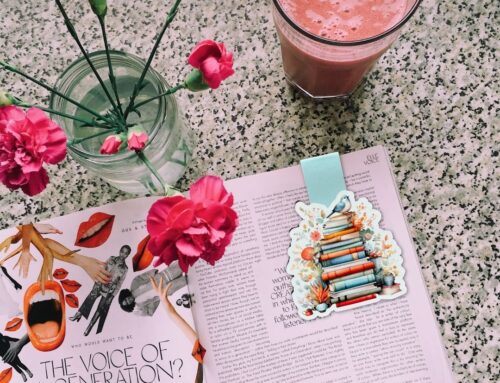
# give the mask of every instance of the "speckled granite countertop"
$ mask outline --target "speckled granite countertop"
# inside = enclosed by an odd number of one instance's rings
[[[153,65],[173,84],[177,73],[166,69],[172,66],[181,68],[185,56],[194,43],[205,37],[223,41],[235,53],[237,74],[217,92],[179,96],[187,121],[201,138],[188,172],[178,185],[183,188],[199,175],[209,172],[230,178],[297,164],[300,158],[335,151],[343,153],[379,144],[386,145],[392,160],[397,181],[449,357],[458,382],[495,382],[499,381],[498,278],[498,198],[499,102],[497,76],[495,19],[500,12],[497,0],[466,2],[454,0],[425,1],[397,43],[378,63],[361,92],[349,101],[314,103],[303,98],[285,84],[277,36],[272,23],[270,0],[222,0],[217,2],[186,0]],[[60,70],[79,56],[68,35],[60,33],[64,27],[53,2],[48,0],[0,0],[0,35],[1,57],[53,83]],[[50,170],[51,184],[41,196],[31,199],[0,187],[0,227],[4,228],[31,217],[44,218],[132,197],[112,188],[68,159]],[[144,57],[149,53],[152,39],[163,19],[160,2],[113,0],[108,20],[111,46]],[[84,1],[68,8],[89,50],[101,49],[95,22]],[[25,99],[46,101],[47,93],[12,76],[1,73],[0,85]]]

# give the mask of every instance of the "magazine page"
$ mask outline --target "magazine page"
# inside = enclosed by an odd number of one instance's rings
[[[148,266],[151,255],[147,253],[145,219],[153,198],[144,198],[107,205],[39,223],[0,231],[2,268],[0,274],[0,362],[1,382],[74,383],[96,383],[195,382],[200,365],[195,352],[196,340],[191,312],[191,303],[185,280],[177,264],[155,268]],[[168,292],[168,311],[152,286],[150,278],[157,282],[162,278],[171,283]],[[187,322],[188,330],[179,326],[179,317]]]
[[[193,310],[201,341],[209,351],[205,360],[205,374],[211,382],[324,382],[357,383],[368,382],[407,383],[426,382],[441,383],[452,382],[451,373],[411,239],[393,180],[389,162],[383,147],[376,147],[342,156],[341,160],[348,189],[357,197],[365,197],[382,213],[381,227],[391,231],[401,250],[405,271],[406,294],[390,301],[380,301],[369,306],[333,313],[327,317],[307,321],[301,318],[292,297],[291,275],[286,272],[290,242],[289,231],[301,222],[294,208],[297,201],[309,203],[300,166],[298,166],[234,180],[226,184],[235,197],[235,208],[240,215],[240,225],[232,244],[221,261],[214,268],[198,262],[189,274],[190,288],[194,301]]]

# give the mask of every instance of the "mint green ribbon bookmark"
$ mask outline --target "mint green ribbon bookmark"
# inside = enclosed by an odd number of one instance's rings
[[[309,196],[310,203],[317,203],[329,206],[340,191],[346,190],[345,182],[339,154],[337,152],[301,160],[301,166],[306,186]]]

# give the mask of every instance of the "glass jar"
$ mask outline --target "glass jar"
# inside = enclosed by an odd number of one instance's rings
[[[401,20],[384,32],[362,40],[350,41],[333,40],[313,34],[305,29],[288,15],[283,7],[282,0],[274,0],[273,15],[281,45],[282,58],[285,75],[288,82],[308,96],[317,99],[343,97],[352,94],[378,59],[398,37],[400,29],[412,16],[422,0],[406,0],[406,10]]]
[[[157,99],[138,108],[138,113],[130,113],[127,123],[140,125],[150,137],[143,152],[167,184],[174,185],[184,172],[191,158],[191,154],[194,147],[194,136],[184,125],[181,113],[174,96],[168,95]],[[67,148],[72,158],[92,173],[100,177],[115,187],[126,192],[138,194],[161,194],[163,190],[159,182],[134,152],[127,149],[126,142],[118,153],[110,155],[101,155],[99,151],[106,135],[100,135]],[[56,90],[103,116],[113,107],[84,57],[81,57],[70,65],[60,76],[55,86]],[[132,93],[145,65],[143,60],[133,55],[111,50],[110,55],[118,91],[123,109],[127,106]],[[102,128],[90,127],[68,118],[53,115],[52,117],[65,131],[68,141],[92,136],[102,132]],[[150,67],[144,81],[144,87],[136,98],[136,104],[165,92],[171,86],[155,71]],[[49,108],[90,121],[94,116],[81,108],[52,93]],[[105,51],[90,53],[91,60],[101,77],[110,94],[114,96],[108,75],[108,64]]]

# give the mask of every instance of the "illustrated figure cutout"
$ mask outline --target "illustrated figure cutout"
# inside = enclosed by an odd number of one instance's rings
[[[179,315],[174,306],[167,297],[173,294],[169,291],[172,289],[174,282],[171,282],[165,285],[162,277],[157,283],[156,278],[151,278],[150,282],[153,288],[163,305],[169,317],[182,332],[193,346],[192,355],[198,363],[197,374],[195,378],[195,383],[203,383],[203,361],[206,351],[200,343],[196,333],[192,327]]]
[[[161,271],[153,269],[136,276],[132,281],[130,288],[121,290],[118,298],[120,306],[125,312],[133,312],[138,315],[145,316],[153,316],[160,303],[160,298],[155,292],[151,284],[152,277],[159,285],[161,278],[167,283],[172,282],[172,286],[169,290],[169,295],[173,294],[187,284],[186,280],[182,273],[178,261],[174,261],[168,267]]]
[[[8,317],[12,317],[17,315],[21,315],[22,313],[17,304],[12,298],[6,288],[4,283],[4,279],[6,279],[14,285],[14,288],[18,290],[23,287],[9,275],[5,267],[1,266],[0,269],[0,316],[4,315]]]
[[[14,257],[19,256],[14,268],[19,268],[19,274],[26,278],[28,275],[31,262],[36,259],[30,252],[32,243],[43,257],[43,261],[38,280],[41,284],[43,289],[46,281],[52,279],[52,271],[54,258],[80,267],[89,275],[92,280],[104,283],[108,282],[109,276],[104,267],[104,263],[94,258],[85,256],[77,253],[77,251],[72,251],[60,243],[52,239],[43,237],[42,234],[61,234],[63,233],[49,224],[29,224],[16,227],[18,231],[15,235],[8,237],[0,243],[0,250],[7,252],[10,246],[21,241],[19,246],[0,261],[0,267],[8,260]]]
[[[5,336],[0,333],[0,355],[5,363],[6,363],[13,367],[21,376],[24,382],[28,381],[27,380],[27,374],[31,379],[33,375],[29,368],[22,363],[19,357],[19,354],[25,345],[30,342],[29,337],[26,335],[19,339]]]
[[[123,245],[120,250],[120,255],[116,257],[112,256],[106,261],[105,271],[111,275],[110,283],[105,284],[98,282],[95,283],[91,291],[79,309],[75,316],[68,319],[79,322],[82,317],[88,319],[95,302],[100,298],[99,304],[86,329],[83,335],[88,336],[97,321],[99,321],[96,333],[98,334],[102,332],[110,307],[115,296],[121,287],[128,271],[128,267],[126,264],[126,258],[131,254],[131,248],[127,245]]]

